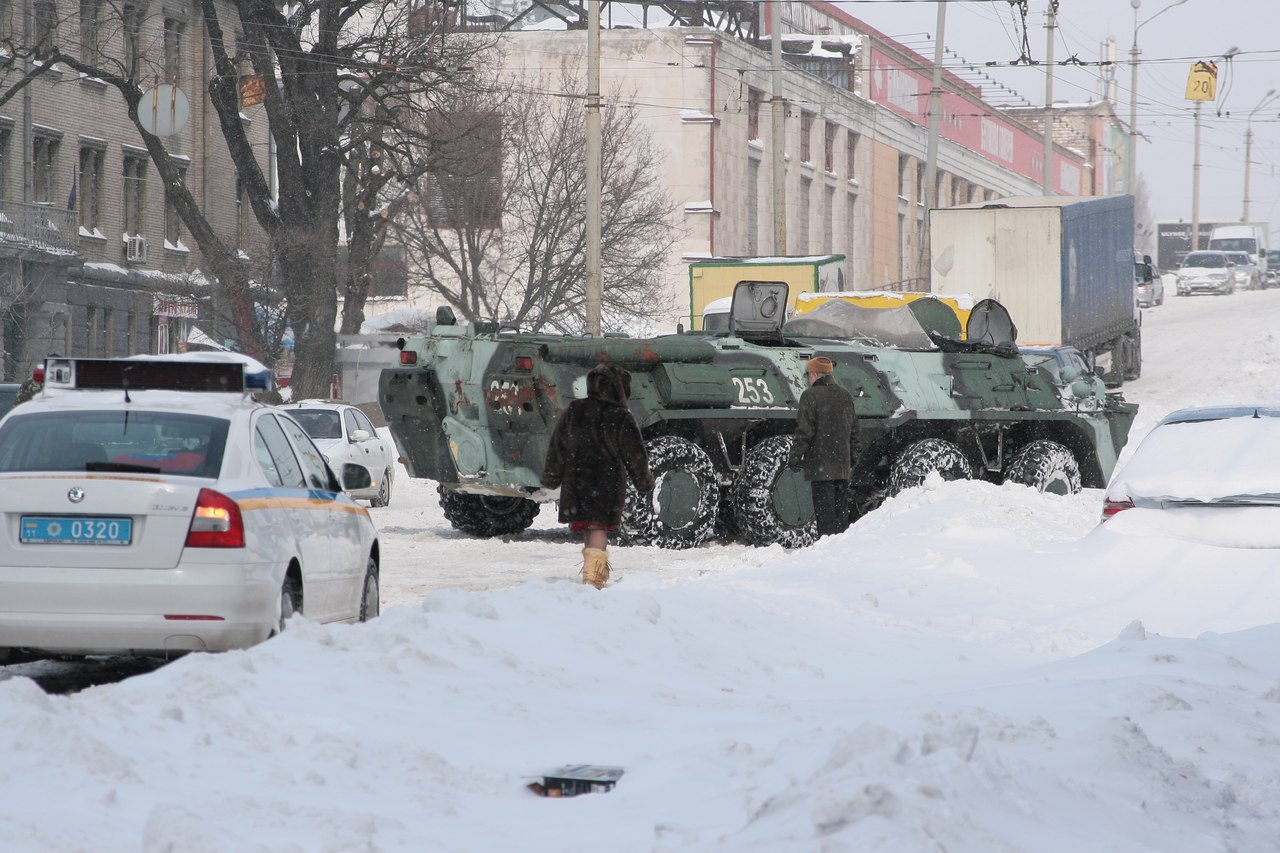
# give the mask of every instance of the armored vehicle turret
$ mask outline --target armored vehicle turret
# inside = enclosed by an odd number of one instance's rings
[[[540,483],[547,442],[556,419],[570,401],[586,394],[585,373],[600,362],[615,362],[633,373],[631,407],[646,439],[657,486],[652,496],[630,493],[621,533],[628,542],[674,548],[694,547],[718,535],[757,544],[806,545],[817,537],[810,491],[801,474],[785,467],[808,359],[821,354],[834,362],[834,378],[853,394],[859,422],[851,487],[856,513],[867,512],[889,495],[923,483],[929,475],[1019,483],[1058,494],[1105,486],[1138,408],[1106,390],[1097,376],[1064,368],[1041,353],[1024,357],[1014,346],[1016,331],[1003,307],[988,299],[973,307],[964,341],[954,334],[958,322],[939,301],[917,300],[901,308],[869,309],[838,300],[787,321],[787,285],[776,282],[742,282],[736,287],[728,331],[641,338],[534,335],[500,329],[496,324],[456,324],[445,310],[426,334],[400,340],[400,365],[383,371],[380,384],[381,407],[410,476],[437,480],[443,512],[456,528],[480,536],[513,534],[530,526],[541,504],[557,498]]]

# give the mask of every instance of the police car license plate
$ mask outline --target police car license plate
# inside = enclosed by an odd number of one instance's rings
[[[128,518],[96,517],[52,517],[22,516],[20,528],[20,541],[25,544],[130,545],[132,532],[132,520]]]

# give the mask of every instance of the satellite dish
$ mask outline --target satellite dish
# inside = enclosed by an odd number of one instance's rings
[[[160,137],[170,136],[182,130],[186,125],[190,117],[190,106],[187,96],[178,87],[168,84],[161,84],[143,94],[138,107],[138,117],[142,126],[147,132]]]

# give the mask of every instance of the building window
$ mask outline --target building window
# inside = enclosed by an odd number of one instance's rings
[[[404,248],[400,246],[384,246],[372,260],[370,283],[368,296],[378,298],[403,298],[407,296],[408,278],[406,257]]]
[[[813,182],[811,178],[804,177],[801,181],[798,222],[795,250],[800,255],[808,254],[810,243],[809,239],[810,229],[810,200]]]
[[[835,169],[835,144],[837,129],[837,125],[831,122],[825,122],[824,151],[823,167],[826,172],[830,173],[834,173]]]
[[[140,54],[140,40],[143,16],[143,10],[139,5],[127,4],[122,7],[123,55],[123,63],[127,76],[131,79],[136,79]]]
[[[89,232],[98,233],[100,224],[99,219],[102,188],[102,176],[105,153],[101,148],[94,146],[81,146],[78,177],[78,186],[73,193],[73,208],[78,208],[80,226]]]
[[[79,48],[81,60],[87,64],[97,64],[100,58],[99,43],[101,24],[101,14],[102,4],[101,0],[80,0],[80,39]]]
[[[747,255],[754,256],[759,254],[759,218],[760,214],[759,195],[759,186],[761,166],[760,161],[754,158],[749,158],[748,163],[747,196]]]
[[[180,85],[181,81],[183,50],[183,40],[187,23],[180,20],[166,17],[164,21],[164,82]]]
[[[858,146],[860,135],[852,131],[847,132],[846,153],[846,161],[847,179],[852,180],[856,179],[858,171],[856,162]]]
[[[760,116],[763,99],[763,92],[751,87],[748,91],[748,109],[747,136],[750,141],[760,139]]]
[[[0,0],[0,38],[5,40],[12,39],[15,34],[13,27],[13,10],[14,4],[13,0]]]
[[[908,171],[910,162],[910,158],[904,154],[900,154],[898,160],[898,178],[897,185],[899,198],[905,201],[907,198],[907,191]]]
[[[918,161],[916,169],[916,177],[915,196],[918,204],[928,206],[929,201],[926,197],[926,164]]]
[[[142,156],[134,154],[126,154],[123,159],[123,228],[125,235],[141,236],[144,230],[146,159]]]
[[[497,114],[457,113],[436,113],[432,118],[431,132],[438,154],[437,168],[427,175],[425,199],[429,225],[434,228],[465,228],[498,229],[502,223],[502,116]]]
[[[806,112],[802,112],[801,117],[800,152],[800,161],[803,163],[812,163],[811,144],[811,137],[812,127],[814,120],[814,115]]]
[[[165,241],[167,247],[176,248],[180,247],[181,239],[181,218],[171,194],[166,187],[165,202]],[[185,166],[173,166],[177,172],[179,185],[185,182],[186,172]]]
[[[56,46],[56,35],[57,13],[55,0],[33,0],[32,9],[33,32],[35,43],[34,53],[37,59],[42,60],[49,57]]]
[[[827,255],[834,252],[834,225],[835,187],[826,187],[825,192],[823,218],[823,250]]]
[[[32,188],[34,202],[47,204],[52,203],[56,174],[56,170],[59,141],[53,138],[37,136],[33,139]]]
[[[0,128],[0,199],[8,199],[8,182],[6,178],[9,161],[9,144],[12,131],[8,128]]]

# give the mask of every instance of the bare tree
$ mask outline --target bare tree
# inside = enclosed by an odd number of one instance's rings
[[[429,16],[425,6],[393,0],[314,0],[276,5],[245,0],[198,0],[214,70],[206,90],[249,207],[267,239],[274,287],[296,337],[297,365],[293,379],[300,395],[321,395],[327,390],[334,358],[342,168],[348,141],[369,138],[361,127],[381,115],[394,122],[396,109],[425,100],[431,91],[457,80],[486,39],[456,30],[456,22],[443,15]],[[39,23],[35,70],[17,75],[11,65],[0,103],[55,62],[100,80],[117,89],[174,206],[227,300],[242,347],[252,355],[262,355],[265,345],[254,289],[262,284],[236,246],[213,227],[186,184],[163,139],[149,132],[139,110],[146,84],[164,77],[162,51],[148,51],[128,41],[142,31],[140,4],[102,4],[102,21],[89,42],[82,27],[77,47],[63,45],[56,21]],[[263,79],[264,106],[275,151],[278,182],[274,195],[241,115],[240,76],[248,69]],[[127,49],[115,52],[107,47],[122,37]]]
[[[431,128],[436,161],[411,202],[392,221],[397,239],[410,251],[410,282],[432,291],[470,320],[495,319],[535,331],[581,333],[585,326],[585,130],[582,99],[558,93],[582,92],[582,84],[565,71],[558,80],[504,81],[486,94],[461,97],[433,116]],[[662,156],[626,101],[614,101],[603,112],[602,266],[606,325],[615,329],[640,327],[659,311],[660,274],[675,240],[670,201],[661,183]]]

